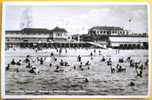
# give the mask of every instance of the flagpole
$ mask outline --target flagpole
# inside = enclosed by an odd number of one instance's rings
[[[131,24],[132,20],[131,17],[128,21],[129,25],[129,34],[131,34]]]

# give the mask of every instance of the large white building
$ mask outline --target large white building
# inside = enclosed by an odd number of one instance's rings
[[[139,33],[129,34],[128,31],[120,27],[103,26],[98,26],[94,27],[93,26],[90,30],[89,28],[88,34],[85,35],[81,35],[80,37],[82,41],[89,41],[87,42],[91,41],[99,45],[99,44],[109,47],[114,48],[131,49],[136,49],[134,48],[143,49],[141,48],[145,49],[148,49],[148,34],[146,33]]]
[[[68,38],[67,31],[65,29],[57,27],[55,27],[55,28],[51,30],[51,35],[50,33],[51,36],[50,37],[55,41],[67,40]]]
[[[51,30],[40,28],[25,28],[21,30],[10,30],[5,32],[5,41],[6,47],[12,47],[16,46],[23,47],[33,47],[39,45],[37,44],[44,46],[48,46],[50,41],[53,41],[51,42],[58,40],[62,41],[67,40],[67,31],[65,29],[57,27],[55,27],[55,28]]]
[[[123,29],[124,28],[119,27],[115,27],[111,26],[113,27],[109,26],[95,26],[97,27],[93,27],[90,29],[89,30],[88,34],[91,35],[128,35],[128,31]]]
[[[126,49],[124,48],[133,49],[139,49],[143,48],[144,49],[148,49],[148,37],[146,36],[141,36],[143,37],[139,36],[126,36],[128,37],[124,36],[126,37],[122,36],[120,37],[109,37],[110,44],[108,45],[111,47],[116,48],[120,48],[124,49],[122,48]]]
[[[71,47],[75,48],[80,47],[93,47],[91,46],[98,47],[109,47],[113,48],[132,49],[138,48],[141,49],[148,49],[148,36],[145,32],[145,34],[137,34],[132,35],[128,34],[128,31],[123,29],[119,27],[111,27],[105,26],[103,27],[95,27],[91,28],[88,32],[88,34],[78,35],[72,37],[74,41],[69,41],[68,38],[67,32],[65,29],[57,27],[51,30],[40,28],[25,28],[21,30],[10,30],[5,32],[5,40],[6,48],[13,47],[27,47],[31,48],[38,47]]]

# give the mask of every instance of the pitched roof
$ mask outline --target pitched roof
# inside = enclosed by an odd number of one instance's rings
[[[67,34],[67,31],[63,28],[56,27],[50,31],[55,32],[66,32]]]
[[[22,32],[33,33],[41,33],[39,32],[44,33],[49,33],[50,31],[50,30],[43,28],[25,28],[21,30]]]
[[[7,33],[11,32],[16,33],[21,32],[18,30],[8,30],[4,31]]]
[[[67,31],[63,28],[55,27],[55,28],[51,30],[43,28],[25,28],[21,30],[16,31],[18,30],[6,30],[6,34],[8,32],[13,32],[17,33],[18,32],[31,33],[46,33],[59,32],[66,32],[67,34]]]

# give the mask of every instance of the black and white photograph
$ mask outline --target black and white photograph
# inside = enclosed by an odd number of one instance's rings
[[[117,3],[113,4],[107,3],[103,4],[99,3],[23,3],[4,3],[3,16],[3,39],[2,78],[2,85],[3,87],[2,92],[4,97],[25,97],[27,98],[39,96],[45,97],[62,96],[79,96],[83,97],[88,96],[93,97],[97,96],[101,97],[116,96],[121,96],[140,97],[149,95],[149,32],[149,26],[148,22],[149,16],[147,4],[137,4],[135,3],[131,4]]]

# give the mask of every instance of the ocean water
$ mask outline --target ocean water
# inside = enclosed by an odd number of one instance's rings
[[[11,65],[9,71],[5,71],[5,91],[6,95],[102,95],[100,96],[109,95],[115,95],[113,96],[122,95],[147,95],[148,91],[148,66],[144,66],[143,75],[143,77],[136,77],[136,72],[134,68],[130,68],[128,63],[127,62],[123,63],[123,67],[124,65],[126,69],[126,72],[115,73],[111,73],[109,65],[108,67],[105,62],[100,61],[103,55],[104,56],[108,59],[109,57],[112,59],[113,65],[114,67],[118,63],[118,59],[122,57],[126,58],[130,55],[134,60],[139,61],[143,63],[148,59],[148,51],[146,50],[120,50],[119,54],[116,53],[116,50],[113,50],[101,49],[101,55],[99,55],[98,50],[99,52],[98,48],[95,53],[93,49],[78,49],[76,50],[72,49],[68,49],[68,51],[66,54],[63,49],[61,56],[58,56],[58,53],[53,49],[48,49],[36,52],[34,50],[28,49],[20,49],[14,50],[16,51],[9,49],[11,50],[5,51],[5,64],[4,68],[14,57],[16,61],[20,59],[22,60],[25,59],[26,55],[30,55],[34,58],[38,56],[42,56],[47,58],[46,59],[43,65],[40,65],[38,61],[31,64],[35,66],[39,69],[40,73],[36,74],[32,74],[27,71],[30,69],[25,68],[26,64],[24,63],[20,66],[15,65]],[[68,62],[70,66],[64,66],[60,68],[64,70],[60,72],[54,72],[55,68],[54,66],[50,67],[49,68],[49,64],[51,61],[49,56],[52,51],[60,62],[61,59]],[[84,63],[89,60],[91,63],[90,68],[88,71],[88,66],[83,66],[84,70],[83,71],[78,68],[78,66],[75,71],[73,68],[74,65],[77,66],[77,58],[78,54],[82,56],[82,62]],[[93,52],[93,60],[90,59],[90,52]],[[136,86],[129,86],[130,82],[134,82]],[[16,68],[18,68],[20,72],[16,72]],[[88,82],[86,82],[86,77],[88,80]]]

